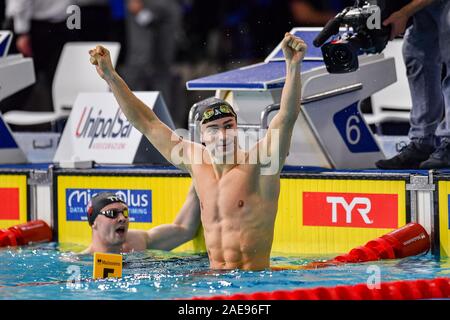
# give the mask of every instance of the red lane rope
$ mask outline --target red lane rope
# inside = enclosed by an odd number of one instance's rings
[[[346,254],[338,256],[330,260],[323,262],[313,262],[301,268],[304,269],[313,269],[322,268],[339,265],[347,263],[356,263],[388,259],[397,259],[420,254],[428,251],[430,247],[430,239],[425,229],[420,224],[414,223],[409,223],[403,227],[370,241],[363,246],[356,247]]]
[[[348,286],[322,287],[306,289],[286,290],[279,290],[271,292],[259,292],[248,294],[222,295],[210,297],[194,297],[193,300],[406,300],[429,299],[437,299],[450,298],[450,278],[437,278],[435,279],[428,279],[388,282],[380,284],[379,288],[369,288],[367,284],[361,284]]]

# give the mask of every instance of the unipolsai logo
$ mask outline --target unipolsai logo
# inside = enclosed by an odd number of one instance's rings
[[[141,222],[148,223],[152,222],[152,190],[120,189],[74,189],[68,188],[66,191],[66,221],[87,221],[87,207],[90,200],[99,193],[104,192],[113,192],[122,200],[127,204],[129,211],[129,218],[130,222]]]
[[[103,116],[101,108],[95,115],[94,107],[85,107],[76,126],[75,136],[79,139],[89,139],[88,149],[111,149],[112,148],[107,148],[108,144],[95,142],[100,139],[112,141],[116,141],[118,139],[125,139],[129,138],[133,128],[127,119],[122,118],[122,113],[119,108],[113,117]],[[109,145],[113,147],[113,144]]]

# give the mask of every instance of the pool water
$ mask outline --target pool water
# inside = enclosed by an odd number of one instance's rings
[[[322,286],[326,287],[372,282],[380,278],[382,282],[411,279],[430,279],[440,277],[450,277],[450,258],[437,259],[430,255],[425,255],[398,260],[391,260],[349,265],[313,270],[260,271],[256,272],[234,270],[220,272],[208,270],[208,260],[206,255],[169,253],[158,251],[148,251],[124,255],[123,277],[119,279],[110,279],[92,280],[92,256],[75,257],[70,251],[79,251],[80,247],[52,243],[18,248],[0,249],[0,299],[121,299],[163,299],[186,298],[197,296],[225,295],[265,291],[284,290]],[[284,256],[273,253],[271,261],[272,266],[302,266],[312,261],[325,260],[332,256]]]

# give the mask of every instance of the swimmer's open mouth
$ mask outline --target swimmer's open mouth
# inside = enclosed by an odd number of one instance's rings
[[[121,234],[119,235],[123,235],[125,232],[125,227],[121,226],[123,227],[119,227],[116,229],[116,233]]]

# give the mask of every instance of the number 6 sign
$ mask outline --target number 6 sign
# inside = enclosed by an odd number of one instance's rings
[[[333,117],[333,121],[337,129],[349,150],[350,152],[355,153],[377,152],[380,151],[368,127],[362,118],[358,108],[358,104],[357,102],[336,113]]]

